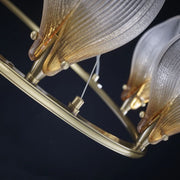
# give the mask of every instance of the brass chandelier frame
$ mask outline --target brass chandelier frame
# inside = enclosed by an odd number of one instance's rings
[[[128,157],[135,158],[139,158],[145,155],[145,147],[149,144],[148,137],[153,127],[153,125],[140,135],[137,131],[135,126],[123,113],[120,109],[106,93],[104,90],[98,87],[98,83],[91,78],[89,84],[89,85],[99,96],[111,110],[115,114],[125,127],[133,139],[133,143],[128,142],[121,139],[103,130],[85,119],[79,115],[73,114],[69,108],[53,97],[45,91],[39,86],[34,84],[28,80],[26,76],[17,69],[11,62],[7,60],[0,54],[0,74],[10,81],[13,84],[37,102],[43,106],[59,118],[64,121],[71,126],[90,138],[102,145],[116,152]],[[39,27],[33,22],[20,10],[12,3],[8,0],[0,0],[1,3],[3,4],[18,17],[33,31],[39,32]],[[76,72],[83,80],[87,82],[90,75],[76,63],[70,66],[72,70]]]

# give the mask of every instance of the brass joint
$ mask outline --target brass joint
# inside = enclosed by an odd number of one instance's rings
[[[74,100],[73,100],[71,104],[70,102],[68,106],[70,110],[74,115],[77,115],[79,113],[80,109],[84,103],[84,101],[81,97],[77,96],[76,96]]]

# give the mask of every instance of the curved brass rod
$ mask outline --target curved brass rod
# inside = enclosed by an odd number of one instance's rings
[[[12,12],[23,22],[25,23],[23,24],[26,24],[29,28],[38,32],[39,31],[39,27],[29,18],[18,8],[10,1],[8,0],[0,0],[1,3],[5,6]]]
[[[69,112],[67,107],[66,107],[60,102],[54,98],[52,97],[46,92],[38,86],[36,86],[26,80],[24,74],[23,74],[17,69],[11,63],[1,56],[0,57],[0,72],[3,76],[20,89],[29,96],[47,109],[61,119],[79,131],[97,142],[110,149],[125,156],[134,158],[138,158],[143,156],[145,152],[142,152],[138,149],[134,149],[135,145],[122,140],[115,136],[103,130],[79,116],[76,116]]]

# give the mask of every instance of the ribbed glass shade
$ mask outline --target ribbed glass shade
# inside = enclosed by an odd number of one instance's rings
[[[29,51],[29,55],[32,60],[38,59],[41,55],[49,46],[53,44],[53,46],[44,64],[43,69],[44,73],[48,75],[53,75],[62,70],[61,63],[65,61],[70,64],[110,51],[123,45],[131,40],[141,33],[152,21],[158,13],[164,2],[164,0],[72,0],[44,0],[43,14],[39,34]]]
[[[165,135],[169,136],[180,132],[180,75],[180,35],[174,39],[161,57],[159,62],[157,66],[153,72],[152,79],[150,87],[150,98],[144,118],[140,122],[138,126],[138,131],[142,132],[158,118],[156,125],[149,137],[149,142],[154,143],[160,141]]]
[[[180,16],[175,16],[162,23],[157,25],[146,32],[141,38],[136,46],[133,56],[130,74],[128,81],[126,90],[123,91],[121,96],[123,100],[125,100],[130,97],[135,93],[138,91],[142,91],[140,93],[140,98],[144,100],[144,102],[148,102],[149,100],[149,84],[151,80],[153,71],[154,69],[157,65],[160,59],[161,58],[157,58],[163,53],[164,48],[166,48],[171,42],[171,40],[180,34]]]

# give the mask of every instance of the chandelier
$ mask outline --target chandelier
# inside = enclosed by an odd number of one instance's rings
[[[115,0],[111,1],[105,0],[101,1],[95,0],[90,1],[84,0],[67,1],[63,0],[44,0],[42,17],[40,28],[12,3],[8,0],[1,0],[0,2],[12,11],[17,16],[32,30],[31,37],[34,42],[30,48],[29,53],[29,57],[34,62],[30,72],[25,75],[19,70],[8,60],[2,54],[0,57],[0,71],[3,76],[25,93],[59,118],[67,123],[71,126],[95,141],[108,148],[127,157],[138,158],[144,156],[146,147],[150,144],[156,144],[179,132],[179,88],[180,80],[179,76],[180,64],[179,57],[180,38],[179,34],[180,30],[179,22],[180,17],[176,16],[165,21],[147,31],[140,39],[134,51],[129,79],[127,83],[122,86],[123,90],[121,97],[124,103],[120,108],[103,89],[102,85],[99,82],[101,67],[100,62],[104,60],[101,55],[124,45],[142,33],[158,14],[164,3],[164,0],[137,0],[119,1]],[[110,133],[81,116],[81,109],[87,102],[83,99],[88,85],[92,88],[122,123],[129,133],[132,139],[132,142],[125,141]],[[80,96],[76,96],[72,101],[65,105],[44,90],[37,84],[43,79],[48,76],[53,76],[59,73],[65,73],[71,69],[86,82],[85,87]],[[139,113],[141,120],[136,128],[132,122],[128,117],[129,110],[135,110],[142,107],[146,110]],[[96,60],[91,72],[87,73],[78,63],[83,60],[88,59],[96,56]]]

